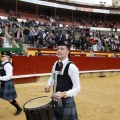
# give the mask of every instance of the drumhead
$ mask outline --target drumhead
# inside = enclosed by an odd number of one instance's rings
[[[32,109],[45,106],[45,105],[49,104],[52,100],[52,98],[45,96],[44,97],[40,97],[33,99],[29,101],[24,104],[24,108],[28,109]]]

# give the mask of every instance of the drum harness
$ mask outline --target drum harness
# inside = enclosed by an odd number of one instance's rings
[[[61,75],[61,71],[55,71],[54,76],[54,88],[53,93],[57,92],[56,91],[57,81],[57,77],[60,73]],[[62,99],[53,98],[53,103],[54,101],[55,106],[62,107]]]
[[[57,77],[58,75],[62,75],[64,71],[64,69],[61,71],[54,71],[54,88],[53,93],[57,92],[56,91],[57,81]],[[53,103],[54,101],[55,106],[62,107],[63,106],[62,103],[62,99],[59,99],[53,98]],[[70,62],[69,60],[66,65]],[[65,66],[64,67],[65,69]]]

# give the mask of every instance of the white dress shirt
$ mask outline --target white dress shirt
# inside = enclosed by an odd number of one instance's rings
[[[5,81],[7,81],[11,79],[13,74],[13,68],[11,64],[10,63],[6,63],[8,64],[5,64],[4,69],[6,71],[6,75],[4,76],[0,76],[0,80]],[[8,62],[8,60],[1,63],[4,64],[6,62]]]
[[[71,97],[75,96],[78,92],[80,92],[81,87],[80,86],[80,82],[79,71],[75,64],[70,64],[68,71],[68,75],[69,75],[72,81],[73,85],[72,89],[71,89],[67,91],[66,90],[67,96],[67,97]],[[53,85],[51,84],[54,83],[55,79],[54,81],[54,75],[56,64],[58,61],[56,61],[53,66],[51,76],[48,81],[48,86],[49,86]],[[63,64],[63,68],[61,72],[61,74],[63,74],[65,67],[66,66],[68,62],[68,58],[64,59],[66,60],[61,61]]]

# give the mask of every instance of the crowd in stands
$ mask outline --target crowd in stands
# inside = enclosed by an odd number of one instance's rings
[[[57,45],[58,41],[63,40],[64,40],[68,41],[71,45],[71,49],[79,50],[83,50],[83,51],[87,50],[98,51],[113,51],[117,52],[120,51],[120,33],[119,35],[117,31],[113,32],[112,30],[109,34],[105,34],[100,31],[95,30],[97,31],[91,32],[91,31],[90,27],[85,25],[82,27],[80,27],[76,25],[71,25],[71,26],[59,23],[59,20],[61,20],[58,16],[54,19],[53,17],[46,17],[47,20],[45,22],[41,21],[38,22],[38,21],[26,19],[26,20],[19,22],[18,23],[17,17],[14,17],[10,16],[6,19],[0,19],[0,28],[3,29],[6,27],[8,27],[8,33],[15,38],[15,39],[17,43],[22,42],[25,44],[27,44],[31,47],[35,47],[40,49],[42,48],[46,48],[53,49],[57,47]],[[43,14],[42,16],[39,17],[43,17]]]
[[[110,28],[111,30],[111,32],[114,32],[112,31],[117,32],[117,23],[114,21],[110,22],[106,21],[104,23],[101,19],[98,21],[92,21],[92,23],[91,23],[93,27],[100,27],[98,26],[102,25],[106,28]]]

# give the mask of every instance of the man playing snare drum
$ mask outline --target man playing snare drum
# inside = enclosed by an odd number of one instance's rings
[[[74,98],[73,98],[76,94],[80,92],[80,84],[79,71],[75,64],[69,60],[70,54],[70,46],[68,42],[66,41],[61,41],[63,40],[59,41],[57,51],[57,55],[59,59],[59,60],[55,62],[52,69],[52,72],[51,76],[48,81],[47,87],[45,88],[45,92],[48,92],[50,90],[50,86],[54,83],[54,91],[52,95],[52,97],[58,101],[58,104],[55,109],[55,113],[54,120],[79,120],[76,109],[76,104],[75,106]]]

